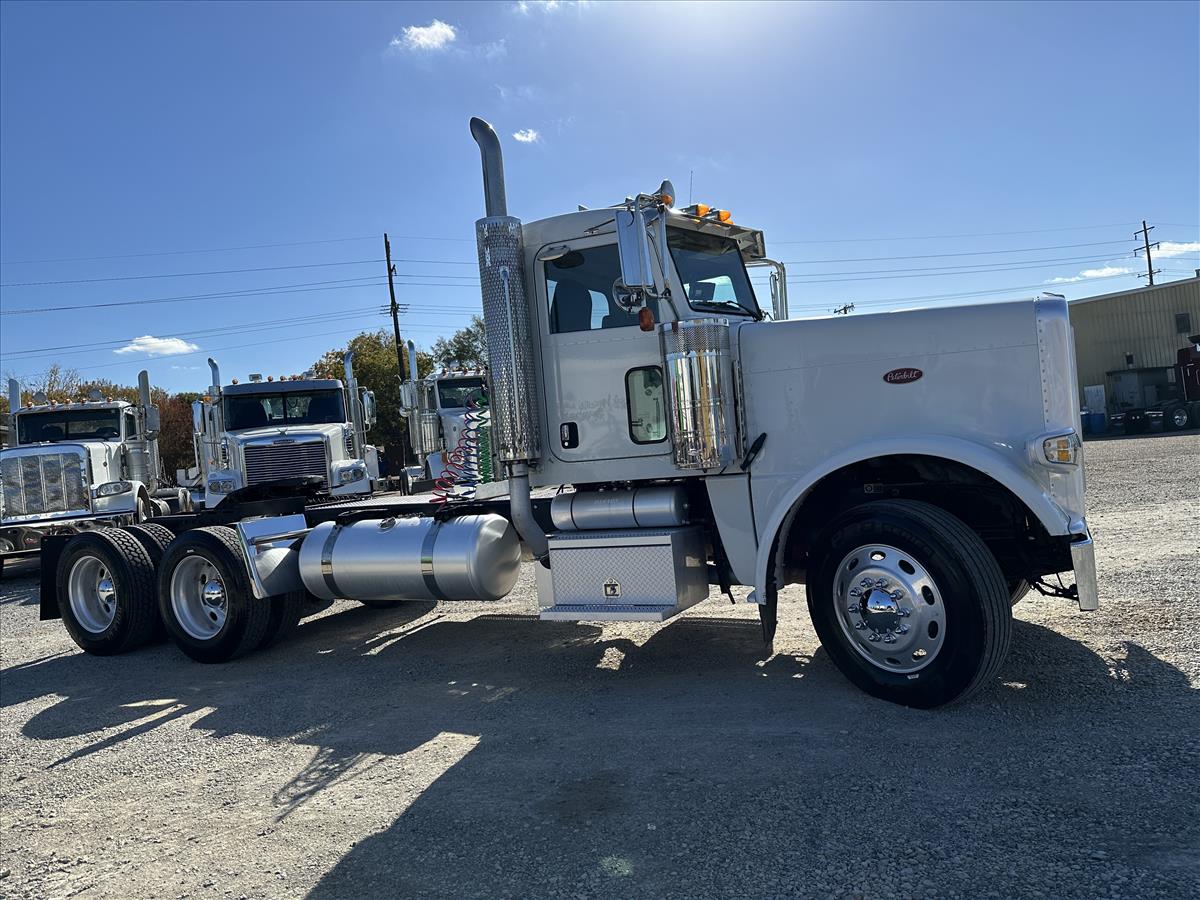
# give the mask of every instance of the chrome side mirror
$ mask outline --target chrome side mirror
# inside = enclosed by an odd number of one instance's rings
[[[622,281],[625,287],[631,291],[653,294],[655,289],[652,261],[652,249],[650,244],[645,211],[636,205],[633,209],[621,209],[616,211],[615,218]]]
[[[193,402],[192,407],[193,427],[195,435],[205,435],[204,408],[204,403],[198,400]]]
[[[376,424],[377,418],[377,410],[374,392],[369,390],[363,390],[361,395],[364,420],[364,423],[367,428]]]
[[[152,439],[157,437],[161,429],[161,419],[160,412],[157,407],[150,406],[146,408],[145,415],[145,425],[146,437]]]

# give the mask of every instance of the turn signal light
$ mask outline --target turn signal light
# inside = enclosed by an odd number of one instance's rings
[[[1074,464],[1078,461],[1079,441],[1077,435],[1071,434],[1064,436],[1049,438],[1043,441],[1043,450],[1046,460],[1051,463],[1062,464]]]
[[[639,327],[641,331],[646,332],[654,331],[655,323],[654,314],[649,307],[642,307],[639,311],[638,315]]]

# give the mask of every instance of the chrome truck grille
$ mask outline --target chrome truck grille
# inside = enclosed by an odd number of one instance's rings
[[[0,462],[2,477],[5,518],[74,512],[81,513],[89,511],[89,501],[83,466],[83,458],[78,452],[54,452],[48,453],[6,455]]]
[[[280,443],[248,444],[244,450],[247,484],[251,485],[279,479],[301,476],[318,476],[322,478],[324,485],[328,487],[328,466],[324,440],[309,440]]]

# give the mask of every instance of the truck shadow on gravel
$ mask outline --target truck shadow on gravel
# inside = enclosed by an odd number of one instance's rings
[[[911,711],[871,699],[847,684],[820,649],[811,657],[783,652],[764,659],[758,624],[744,620],[684,618],[649,633],[644,643],[606,639],[601,628],[501,615],[449,621],[424,604],[389,612],[354,609],[305,623],[288,644],[223,667],[200,667],[163,645],[122,657],[53,656],[0,672],[2,706],[55,694],[62,699],[28,719],[22,734],[36,741],[95,735],[97,739],[51,764],[64,765],[206,708],[191,726],[220,736],[244,734],[314,746],[305,769],[252,802],[272,805],[280,823],[333,786],[378,790],[383,760],[400,756],[401,774],[429,768],[418,753],[455,734],[469,739],[462,756],[426,775],[429,783],[388,828],[357,843],[312,891],[311,897],[349,897],[375,893],[470,896],[563,893],[765,894],[803,883],[806,893],[841,893],[871,872],[860,858],[893,851],[894,828],[906,830],[929,886],[909,885],[910,892],[979,889],[991,864],[1006,866],[1015,840],[1042,875],[1026,884],[1006,878],[1006,891],[1083,894],[1100,867],[1121,864],[1136,878],[1195,878],[1197,827],[1189,809],[1197,746],[1183,723],[1200,721],[1200,704],[1184,673],[1130,642],[1111,664],[1082,645],[1041,626],[1015,621],[1013,651],[995,686],[965,704],[934,712]],[[1087,873],[1076,871],[1081,845],[1102,855]],[[980,857],[932,866],[946,848]]]

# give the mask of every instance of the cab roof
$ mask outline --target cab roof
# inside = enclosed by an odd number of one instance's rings
[[[343,386],[342,381],[335,379],[302,379],[296,380],[250,382],[226,385],[221,388],[222,395],[228,396],[273,394],[295,392],[307,392],[323,390],[341,390]]]

